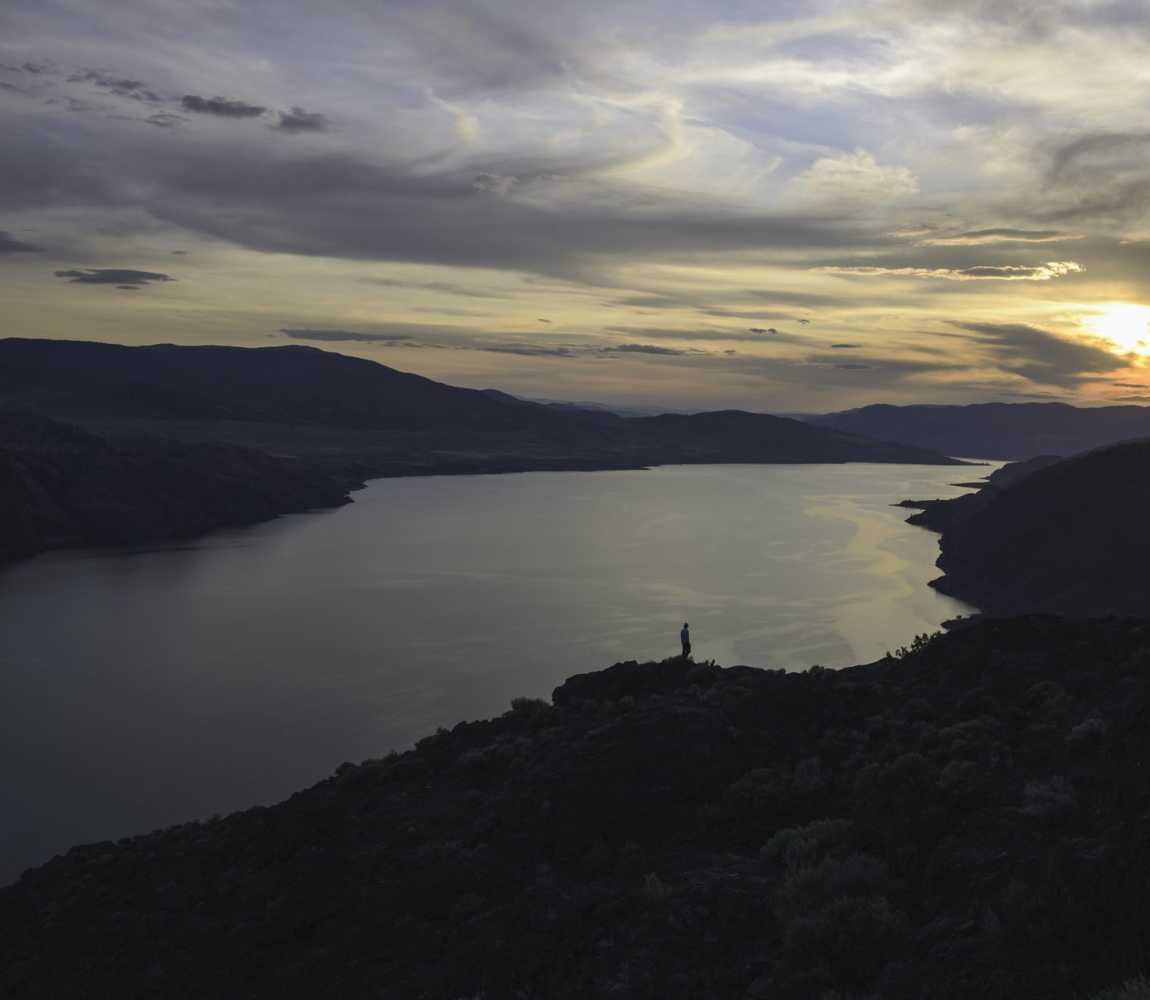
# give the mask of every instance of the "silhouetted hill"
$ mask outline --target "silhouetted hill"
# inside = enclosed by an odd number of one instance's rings
[[[818,425],[964,457],[1004,459],[1025,459],[1044,454],[1066,456],[1123,440],[1150,436],[1150,406],[1116,406],[1080,408],[1058,403],[1036,403],[1014,404],[991,403],[961,406],[939,405],[900,406],[876,405],[806,419]]]
[[[755,414],[699,414],[681,421],[660,417],[652,423],[589,410],[532,403],[495,390],[458,389],[369,361],[302,346],[266,348],[195,347],[166,345],[136,347],[86,342],[0,339],[0,403],[79,423],[101,433],[155,432],[188,441],[222,440],[284,454],[352,457],[374,475],[507,471],[528,469],[631,468],[671,461],[873,461],[942,464],[947,458],[921,449],[885,444],[787,419]]]
[[[147,543],[194,535],[219,527],[249,524],[288,512],[349,502],[348,492],[363,484],[353,475],[318,470],[303,463],[229,445],[182,445],[160,439],[111,442],[34,414],[0,411],[0,560],[26,556],[47,549],[67,546]]]
[[[1012,473],[1007,465],[996,483],[977,494],[950,500],[907,503],[923,510],[909,521],[941,531],[939,566],[946,574],[933,585],[992,614],[1009,614],[1039,610],[1081,616],[1111,613],[1150,615],[1150,442],[1127,442],[1059,461],[1037,460]]]
[[[731,410],[690,414],[664,414],[659,416],[630,418],[626,421],[627,435],[636,453],[645,455],[649,464],[707,463],[711,462],[786,463],[840,462],[851,461],[939,464],[938,453],[810,425],[787,418]]]
[[[902,658],[844,670],[791,673],[684,663],[626,663],[568,680],[549,703],[518,699],[509,714],[430,735],[409,753],[339,768],[333,777],[277,806],[70,851],[0,891],[0,993],[7,998],[324,997],[418,1000],[471,997],[582,1000],[589,997],[910,1000],[1073,1000],[1147,970],[1150,933],[1150,798],[1143,763],[1150,754],[1150,624],[1027,619],[987,623],[923,643]]]

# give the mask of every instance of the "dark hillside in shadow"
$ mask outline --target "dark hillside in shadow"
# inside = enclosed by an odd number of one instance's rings
[[[555,691],[554,704],[521,699],[502,717],[440,731],[406,754],[339,768],[333,777],[277,806],[71,851],[0,891],[0,991],[5,997],[422,998],[866,998],[889,1000],[1073,1000],[1149,969],[1150,799],[1143,762],[1150,756],[1150,624],[1131,621],[1069,622],[1033,617],[971,627],[870,666],[793,674],[674,661],[624,664],[571,679]]]

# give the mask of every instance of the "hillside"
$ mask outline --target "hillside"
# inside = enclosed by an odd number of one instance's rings
[[[160,439],[110,442],[70,426],[27,413],[0,411],[0,561],[66,546],[150,543],[199,534],[215,528],[251,524],[283,513],[349,502],[348,492],[362,485],[353,474],[319,470],[301,462],[228,445],[182,445]]]
[[[1150,626],[1143,622],[1073,622],[1038,618],[976,625],[870,666],[796,674],[685,663],[624,664],[568,680],[548,703],[521,700],[503,717],[438,732],[407,753],[339,768],[332,778],[278,805],[120,841],[76,848],[0,891],[0,993],[6,997],[390,998],[713,998],[905,1000],[1076,1000],[1147,970],[1150,802],[1142,763],[1150,752]]]
[[[945,464],[952,460],[920,448],[886,444],[785,418],[749,413],[700,414],[689,417],[624,418],[610,413],[531,403],[497,391],[456,388],[369,361],[302,346],[244,348],[161,345],[144,347],[69,341],[0,339],[0,406],[20,407],[108,434],[157,433],[191,442],[224,441],[287,455],[353,460],[374,475],[494,472],[533,469],[631,468],[668,462],[868,461]]]
[[[1058,403],[1035,403],[1013,404],[991,403],[970,405],[929,405],[907,406],[879,405],[806,418],[816,425],[964,457],[1016,460],[1047,454],[1067,456],[1123,440],[1150,437],[1150,406],[1115,406],[1080,408]]]
[[[992,614],[1046,611],[1079,616],[1110,614],[1150,615],[1150,446],[1150,442],[1127,442],[1055,462],[1036,462],[1011,479],[1010,466],[1003,470],[1006,478],[976,494],[951,500],[908,503],[924,509],[909,521],[941,531],[939,566],[946,575],[933,585]]]

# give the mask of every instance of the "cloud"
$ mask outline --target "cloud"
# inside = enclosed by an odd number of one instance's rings
[[[791,180],[790,190],[798,199],[839,204],[872,204],[877,201],[888,201],[914,195],[918,190],[918,182],[912,171],[905,166],[881,166],[871,154],[863,150],[857,150],[852,153],[834,157],[820,157],[804,172]]]
[[[926,237],[917,241],[921,246],[975,246],[1008,243],[1019,243],[1036,244],[1083,239],[1081,235],[1067,234],[1058,230],[1036,230],[1009,228],[989,228],[941,236]]]
[[[1139,404],[1150,404],[1150,395],[1121,395],[1123,396],[1112,397],[1115,401]]]
[[[187,119],[180,115],[168,112],[158,112],[147,116],[142,120],[148,124],[164,128],[174,128],[184,123]]]
[[[40,252],[41,248],[35,246],[21,241],[17,239],[9,232],[4,230],[0,230],[0,255],[20,253],[31,253]]]
[[[531,357],[544,357],[573,358],[578,356],[579,352],[574,348],[562,346],[556,347],[522,344],[494,344],[490,345],[477,345],[472,349],[492,353],[516,355]]]
[[[977,280],[1044,281],[1084,271],[1083,266],[1074,261],[1051,261],[1040,265],[980,265],[960,268],[861,266],[823,266],[814,269],[823,273],[850,276],[890,276],[963,281]]]
[[[278,121],[274,127],[279,130],[291,133],[308,132],[322,132],[327,130],[329,126],[328,118],[322,113],[309,112],[298,106],[293,106],[289,112],[278,111]]]
[[[768,328],[756,327],[751,327],[748,332],[755,334],[778,334],[779,330],[773,327]]]
[[[362,332],[334,329],[281,328],[280,333],[292,339],[323,342],[394,343],[417,340],[414,336],[403,334]]]
[[[162,273],[127,269],[86,268],[82,269],[58,270],[54,272],[55,276],[68,279],[70,283],[129,286],[134,289],[152,283],[162,283],[176,280],[170,276]]]
[[[527,343],[489,342],[484,336],[460,327],[443,327],[419,324],[401,324],[401,330],[371,332],[336,329],[281,328],[280,333],[294,340],[333,343],[372,343],[384,346],[416,348],[468,350],[490,353],[528,357],[571,358],[579,356],[581,349],[567,345],[543,345]]]
[[[456,296],[474,298],[505,298],[506,296],[500,293],[477,289],[462,284],[440,281],[424,281],[401,279],[368,277],[361,279],[364,283],[386,287],[429,291]]]
[[[955,326],[974,335],[975,340],[989,350],[994,362],[1002,369],[1040,384],[1070,388],[1103,374],[1127,368],[1127,360],[1093,344],[1066,339],[1031,325],[966,322],[953,322]]]
[[[830,345],[830,349],[857,349],[862,347],[862,344],[854,343],[835,343]]]
[[[733,341],[760,344],[765,342],[763,336],[754,330],[723,328],[710,328],[686,329],[651,327],[611,326],[605,328],[606,332],[629,337],[640,337],[657,340],[722,341]],[[771,344],[784,343],[803,344],[808,343],[807,339],[777,331],[770,339]]]
[[[267,111],[266,107],[249,104],[243,101],[227,99],[219,96],[210,98],[189,94],[181,98],[181,106],[188,111],[214,115],[222,117],[241,119],[259,117]]]
[[[608,354],[637,354],[661,356],[680,356],[696,352],[687,350],[654,345],[635,343],[628,343],[619,345],[601,348],[599,353]]]
[[[86,70],[71,75],[67,78],[68,82],[86,82],[113,94],[148,103],[160,103],[164,100],[154,91],[146,87],[143,81],[124,77],[120,77],[98,70]]]

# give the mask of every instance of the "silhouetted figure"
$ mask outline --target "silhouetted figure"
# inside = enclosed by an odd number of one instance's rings
[[[691,645],[689,628],[689,624],[685,622],[680,632],[680,637],[682,645],[682,657],[686,659],[690,658],[691,652]]]

